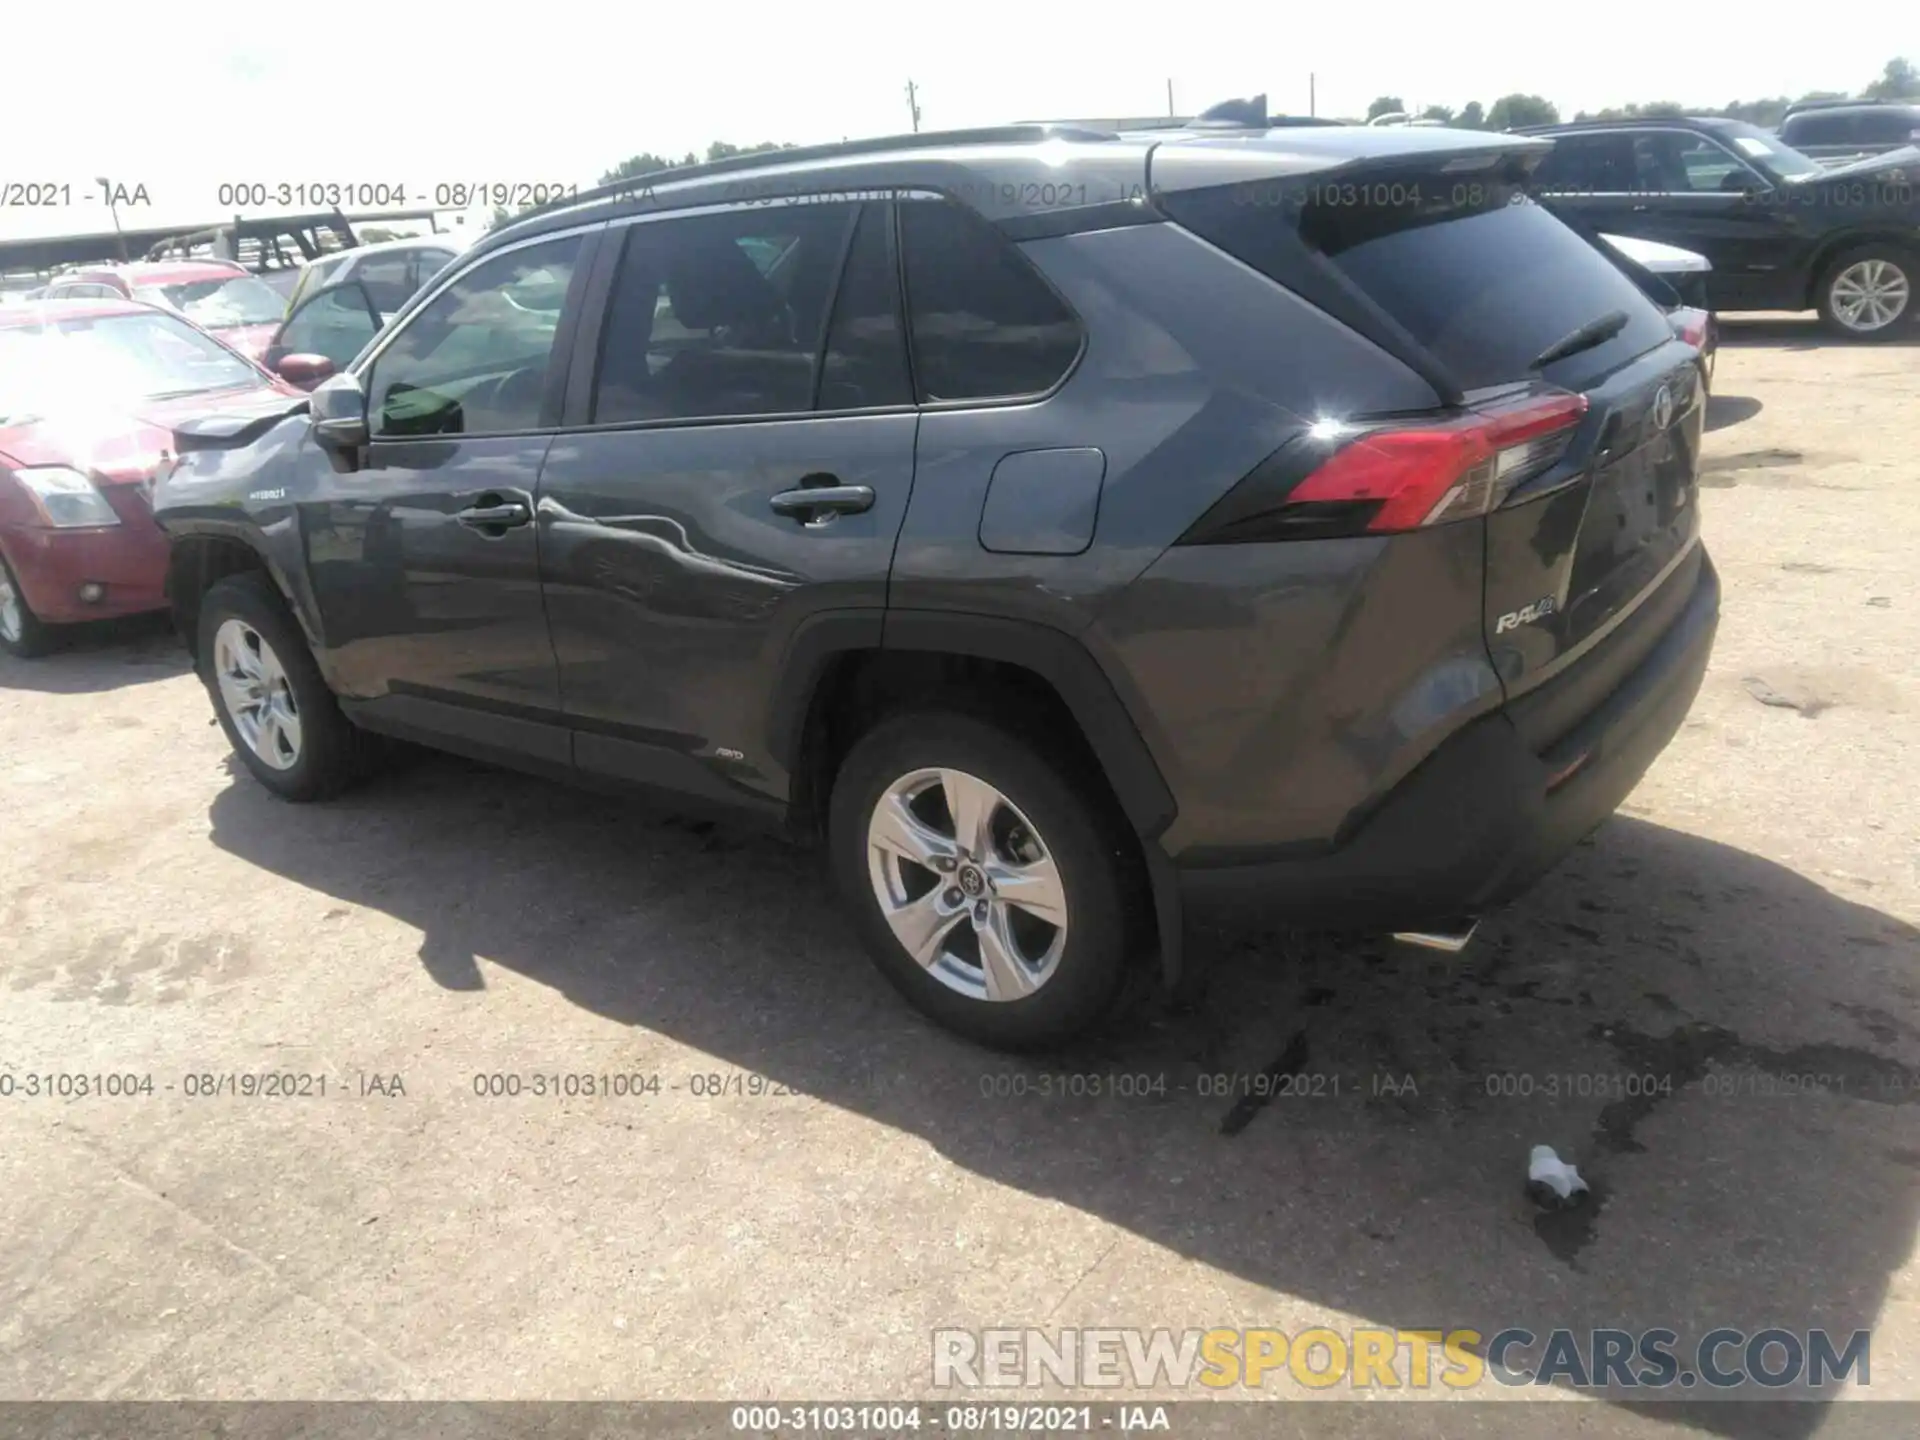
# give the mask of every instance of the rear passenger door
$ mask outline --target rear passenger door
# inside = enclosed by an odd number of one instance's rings
[[[602,323],[584,326],[574,356],[567,427],[546,458],[538,493],[541,570],[564,707],[580,769],[698,792],[786,799],[783,746],[768,736],[772,683],[813,625],[854,626],[877,644],[893,549],[912,489],[916,422],[899,310],[890,202],[780,202],[636,219],[610,230],[586,309]]]

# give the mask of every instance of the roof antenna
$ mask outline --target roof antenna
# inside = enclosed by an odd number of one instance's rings
[[[1266,94],[1262,93],[1250,99],[1228,100],[1211,106],[1188,124],[1188,128],[1207,129],[1267,129],[1270,125]]]

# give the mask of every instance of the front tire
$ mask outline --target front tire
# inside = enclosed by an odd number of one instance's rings
[[[35,616],[22,589],[4,558],[0,558],[0,649],[19,659],[37,658],[55,648],[57,631]]]
[[[332,797],[358,777],[363,768],[365,737],[345,716],[322,678],[301,631],[279,593],[263,574],[245,573],[224,578],[208,590],[201,603],[197,640],[200,671],[221,725],[236,755],[262,785],[285,800],[303,802]]]
[[[1852,340],[1883,341],[1894,338],[1911,327],[1914,311],[1914,291],[1920,271],[1911,252],[1890,243],[1874,242],[1844,251],[1828,264],[1817,283],[1816,298],[1821,320],[1831,332]]]
[[[855,744],[840,769],[830,800],[828,842],[835,878],[877,966],[911,1003],[945,1027],[993,1049],[1024,1050],[1055,1045],[1096,1025],[1114,1009],[1135,958],[1145,884],[1132,839],[1090,780],[1072,788],[1062,776],[1072,769],[994,724],[953,712],[921,709],[884,720]]]

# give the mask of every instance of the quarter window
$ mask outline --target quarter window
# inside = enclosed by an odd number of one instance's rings
[[[395,437],[503,432],[538,428],[563,304],[579,257],[582,237],[571,236],[504,252],[473,267],[410,318],[374,364],[366,381],[375,436]]]
[[[982,219],[949,201],[913,201],[901,205],[900,218],[914,372],[921,401],[930,402],[1024,396],[1044,392],[1060,381],[1078,356],[1082,337],[1075,317],[1010,243]]]

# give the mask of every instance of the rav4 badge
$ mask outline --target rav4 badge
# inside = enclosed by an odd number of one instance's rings
[[[1496,622],[1495,633],[1501,634],[1525,624],[1531,624],[1554,613],[1557,608],[1555,597],[1548,595],[1522,608],[1502,615]]]

